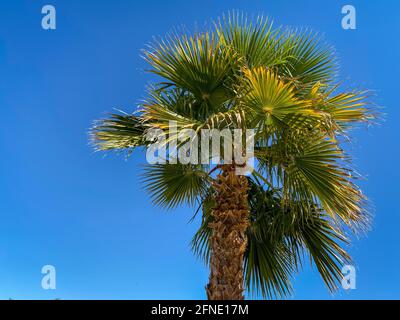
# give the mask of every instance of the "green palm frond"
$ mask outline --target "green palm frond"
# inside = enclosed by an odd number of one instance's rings
[[[249,291],[254,296],[261,295],[266,298],[275,298],[288,296],[292,293],[292,289],[291,279],[296,267],[293,263],[293,254],[285,241],[270,241],[270,239],[263,239],[263,241],[258,241],[250,236],[248,239],[248,250],[245,256],[246,284]]]
[[[170,209],[185,203],[192,206],[196,203],[197,198],[201,199],[203,195],[205,195],[210,183],[210,179],[200,165],[189,165],[165,163],[166,164],[157,164],[145,165],[142,176],[142,182],[144,183],[145,189],[149,192],[154,204]]]
[[[175,87],[166,87],[162,86],[157,87],[153,86],[148,89],[148,94],[149,98],[144,103],[143,109],[146,110],[146,106],[155,104],[162,106],[167,109],[174,112],[179,115],[183,116],[190,119],[200,120],[202,116],[198,114],[198,110],[200,106],[198,100],[189,92],[181,88]]]
[[[91,140],[97,151],[98,150],[118,150],[131,149],[138,146],[145,145],[144,133],[146,128],[140,116],[124,114],[111,114],[109,118],[97,121],[91,130]]]
[[[362,194],[352,181],[354,176],[351,170],[345,166],[346,157],[334,141],[316,135],[311,138],[309,137],[302,139],[298,137],[295,146],[295,150],[287,150],[290,160],[285,169],[284,184],[287,191],[294,198],[309,200],[311,199],[321,204],[324,210],[336,221],[338,216],[347,226],[367,227],[368,221],[368,216],[364,209],[365,200]],[[290,149],[290,143],[287,143],[288,148]]]
[[[255,19],[250,19],[245,15],[234,11],[222,17],[216,25],[216,31],[219,36],[219,40],[226,46],[235,51],[239,56],[243,58],[242,63],[251,68],[261,66],[265,66],[271,68],[286,62],[284,59],[288,56],[289,48],[280,42],[283,39],[279,29],[272,29],[273,24],[267,17],[259,16]]]
[[[330,114],[331,114],[333,119],[337,122],[340,127],[344,129],[355,123],[366,122],[373,120],[376,116],[365,106],[367,105],[365,92],[351,91],[353,92],[343,92],[333,96],[329,96],[325,101],[325,107]]]
[[[342,231],[334,227],[330,221],[330,217],[320,213],[319,215],[311,217],[302,224],[298,224],[298,229],[296,234],[297,240],[303,244],[305,249],[317,268],[320,275],[331,292],[336,291],[343,276],[341,272],[343,265],[351,263],[351,259],[349,255],[340,245],[348,245],[348,240],[345,236]]]
[[[212,220],[211,213],[212,208],[215,206],[215,201],[213,195],[213,189],[211,188],[207,190],[207,191],[205,196],[199,206],[196,213],[199,211],[201,212],[201,223],[199,228],[193,237],[191,243],[191,248],[195,255],[201,259],[205,264],[209,264],[210,255],[210,251],[209,240],[211,236],[211,229],[209,228],[209,224]]]
[[[334,80],[337,74],[338,67],[333,48],[326,44],[322,43],[321,37],[311,31],[301,31],[289,29],[285,31],[285,37],[282,41],[289,50],[285,51],[285,59],[286,63],[279,67],[279,72],[286,77],[296,82],[297,87],[299,91],[306,89],[318,82],[329,84]]]
[[[175,90],[171,91],[151,92],[151,96],[143,104],[143,110],[142,117],[144,122],[150,127],[158,128],[164,130],[168,130],[172,121],[176,126],[176,130],[189,129],[195,129],[201,122],[192,117],[189,112],[192,107],[191,103],[194,102],[187,96],[177,95]]]
[[[330,121],[335,123],[331,125],[336,130],[341,131],[350,127],[355,123],[368,122],[376,118],[376,116],[371,109],[367,107],[368,103],[367,100],[368,96],[366,91],[353,90],[348,92],[342,92],[338,93],[339,85],[331,85],[324,84],[318,81],[310,89],[304,97],[312,103],[313,107],[324,112],[330,117]]]
[[[205,115],[209,114],[208,108],[218,108],[220,104],[229,99],[232,93],[225,84],[233,75],[238,58],[233,51],[227,48],[223,48],[214,32],[207,32],[193,36],[181,35],[183,36],[173,35],[166,40],[161,41],[150,47],[145,53],[146,59],[152,67],[151,72],[155,73],[169,81],[171,85],[187,90],[192,93],[203,107]]]
[[[245,255],[245,261],[246,281],[248,290],[254,295],[260,294],[265,297],[283,297],[291,294],[292,290],[291,279],[293,275],[297,270],[300,262],[298,258],[298,249],[286,237],[289,227],[295,217],[290,215],[291,212],[282,208],[279,190],[272,189],[267,191],[258,184],[249,179],[251,188],[249,193],[250,215],[250,226],[248,230],[248,248]]]
[[[245,69],[245,73],[248,84],[248,89],[243,99],[243,104],[244,108],[249,108],[254,116],[255,120],[253,124],[257,126],[257,129],[265,131],[274,131],[278,128],[282,129],[287,128],[291,129],[313,125],[317,125],[317,121],[321,116],[322,112],[318,110],[311,108],[311,102],[307,100],[297,99],[295,96],[294,88],[291,83],[285,83],[273,71],[260,67],[252,70]]]

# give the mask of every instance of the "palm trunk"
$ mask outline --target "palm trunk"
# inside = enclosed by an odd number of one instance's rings
[[[236,175],[234,165],[224,165],[221,172],[218,176],[214,187],[216,191],[216,204],[212,211],[213,222],[208,226],[212,229],[211,244],[210,272],[209,283],[206,289],[209,300],[243,300],[244,282],[243,259],[247,244],[247,238],[246,233],[249,223],[249,209],[247,197],[248,189],[247,177]]]

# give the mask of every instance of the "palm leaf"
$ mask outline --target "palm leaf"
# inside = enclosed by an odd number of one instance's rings
[[[159,164],[145,165],[142,175],[142,182],[144,183],[145,189],[149,192],[154,204],[170,209],[182,204],[194,205],[196,203],[196,199],[204,195],[209,185],[210,180],[203,170],[201,166],[177,164],[166,163],[164,164]]]
[[[98,150],[118,150],[131,149],[145,144],[144,136],[145,127],[140,116],[124,114],[111,114],[109,118],[98,121],[97,120],[91,130],[91,140],[97,151]]]

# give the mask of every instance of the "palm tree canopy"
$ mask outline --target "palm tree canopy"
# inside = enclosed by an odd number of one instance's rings
[[[340,146],[356,124],[370,120],[374,117],[367,106],[366,93],[357,90],[345,91],[336,83],[337,65],[333,49],[324,43],[313,32],[280,28],[274,29],[270,20],[261,17],[253,20],[234,12],[221,18],[207,31],[194,34],[173,34],[151,45],[143,52],[152,72],[161,77],[160,82],[148,89],[148,97],[141,106],[140,112],[132,114],[112,114],[107,118],[96,122],[92,130],[93,142],[98,150],[124,150],[131,152],[134,148],[148,145],[145,136],[148,129],[162,129],[170,139],[180,130],[189,128],[198,131],[205,128],[255,129],[255,148],[256,168],[248,179],[251,186],[249,196],[251,225],[248,231],[249,242],[245,257],[246,285],[254,293],[269,297],[284,296],[291,293],[291,277],[299,270],[305,257],[310,257],[330,290],[335,290],[341,277],[341,265],[351,259],[341,246],[347,243],[346,230],[362,230],[368,225],[368,215],[365,209],[365,198],[354,183],[355,175],[350,166],[350,159]],[[147,164],[142,177],[145,185],[155,203],[170,208],[186,203],[197,207],[202,214],[202,224],[193,239],[193,250],[208,262],[211,210],[213,203],[212,175],[208,165],[176,164]],[[170,121],[175,121],[178,131],[168,132]]]

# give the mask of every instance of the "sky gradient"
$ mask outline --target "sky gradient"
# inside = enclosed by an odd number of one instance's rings
[[[167,212],[152,205],[140,182],[140,165],[146,161],[143,152],[137,152],[127,161],[119,155],[95,153],[89,145],[87,132],[93,121],[116,108],[132,112],[143,97],[145,86],[155,78],[144,72],[146,65],[139,52],[155,36],[162,36],[176,27],[182,26],[202,28],[204,24],[235,8],[251,15],[264,14],[274,19],[276,26],[285,25],[310,28],[323,34],[325,39],[336,48],[341,65],[340,76],[346,86],[372,89],[376,95],[373,102],[385,108],[385,118],[378,127],[354,131],[355,141],[347,147],[354,157],[357,171],[367,178],[359,184],[372,202],[375,216],[373,228],[366,236],[354,240],[349,250],[355,261],[357,272],[357,289],[349,291],[340,290],[334,295],[329,294],[315,268],[306,267],[294,279],[294,299],[400,299],[400,291],[399,172],[397,165],[400,154],[399,147],[398,64],[400,46],[398,40],[400,3],[396,1],[312,1],[222,0],[182,1],[64,0],[28,1],[17,0],[0,2],[0,222],[0,299],[204,299],[208,270],[190,251],[189,243],[200,222],[188,223],[194,211],[187,207]],[[57,30],[41,29],[41,7],[46,4],[55,5],[57,12]],[[357,11],[357,30],[341,29],[341,7],[346,4],[353,4]],[[57,271],[57,290],[41,289],[41,267],[47,264],[54,265]]]

